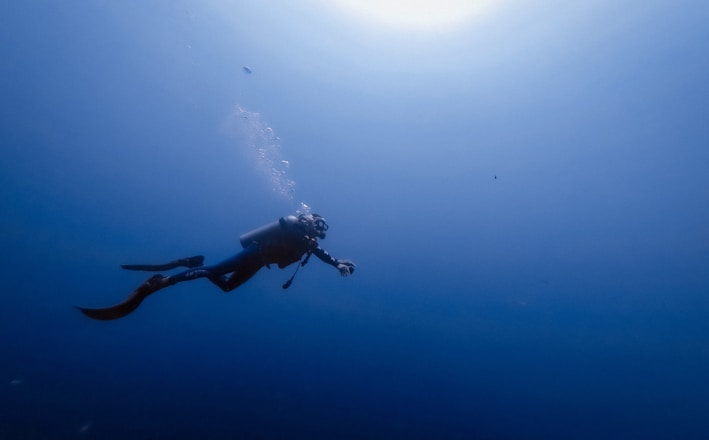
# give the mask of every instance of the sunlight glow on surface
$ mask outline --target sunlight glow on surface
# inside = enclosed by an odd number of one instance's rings
[[[481,13],[491,4],[493,0],[335,0],[334,2],[354,17],[366,20],[380,25],[399,30],[424,31],[444,30],[456,27],[465,23]]]

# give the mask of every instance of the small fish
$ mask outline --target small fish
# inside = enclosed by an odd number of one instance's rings
[[[244,72],[248,74],[252,74],[253,71],[252,70],[249,66],[243,66],[243,68]]]
[[[84,435],[89,431],[92,426],[92,422],[88,422],[81,426],[78,431],[79,434]]]
[[[13,386],[19,386],[23,384],[24,382],[24,380],[20,378],[17,378],[10,381],[9,384]]]

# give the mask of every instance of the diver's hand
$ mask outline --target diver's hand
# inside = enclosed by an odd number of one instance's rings
[[[356,266],[352,261],[348,260],[338,260],[337,269],[339,270],[340,274],[342,277],[346,277],[354,273]]]

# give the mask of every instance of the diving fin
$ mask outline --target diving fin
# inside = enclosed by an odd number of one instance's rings
[[[88,317],[97,320],[112,320],[124,317],[132,312],[141,304],[143,300],[163,286],[159,281],[167,277],[156,274],[132,292],[130,296],[122,302],[113,306],[102,308],[85,308],[76,306],[78,310]]]
[[[195,268],[203,265],[204,256],[196,256],[178,259],[165,264],[149,265],[121,265],[122,268],[128,270],[151,271],[163,271],[173,269],[178,267]]]

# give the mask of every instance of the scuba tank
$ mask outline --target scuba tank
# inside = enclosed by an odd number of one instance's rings
[[[240,242],[243,248],[245,248],[255,242],[261,242],[265,240],[284,235],[293,230],[299,223],[298,218],[292,215],[282,217],[277,221],[270,223],[248,232],[240,236]]]

